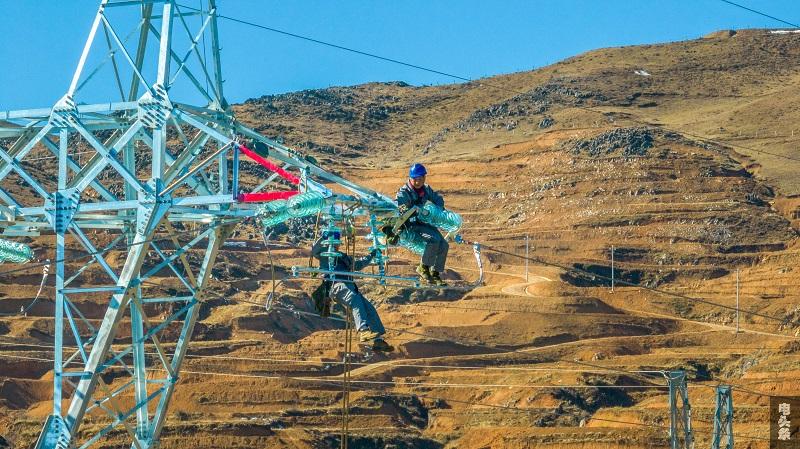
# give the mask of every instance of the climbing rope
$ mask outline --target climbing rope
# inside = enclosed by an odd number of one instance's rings
[[[349,437],[349,411],[350,407],[351,377],[351,368],[352,370],[351,360],[353,329],[352,313],[350,307],[344,307],[345,311],[345,343],[344,347],[343,362],[342,403],[342,409],[341,413],[342,419],[342,426],[340,446],[341,449],[347,449]]]
[[[269,261],[271,273],[271,280],[272,288],[270,293],[267,298],[266,305],[267,312],[271,311],[273,302],[278,284],[276,277],[275,267],[273,258],[271,253],[270,244],[266,228],[262,231],[262,236],[264,241],[265,247],[267,250]]]
[[[342,409],[343,423],[340,449],[348,449],[349,431],[349,420],[352,360],[351,361],[354,329],[354,321],[351,307],[345,307],[346,320],[345,329],[345,339],[343,383],[342,382],[343,394]],[[347,211],[343,211],[343,216],[342,221],[345,240],[345,254],[350,257],[350,271],[355,271],[355,245],[356,241],[352,224],[352,216],[348,220]]]
[[[50,260],[48,259],[44,262],[47,262],[47,265],[43,265],[43,269],[42,276],[38,290],[32,302],[28,305],[27,309],[29,309],[39,300],[48,276],[50,268]],[[21,310],[22,314],[28,313],[26,309]]]
[[[322,211],[319,211],[316,216],[315,224],[314,229],[313,235],[312,242],[316,242],[317,237],[318,239],[319,225]],[[308,268],[312,268],[313,266],[313,255],[309,254]]]
[[[33,308],[40,298],[48,276],[50,268],[50,259],[45,260],[46,265],[42,265],[43,269],[42,272],[42,276],[38,290],[33,300],[25,306],[21,306],[19,313],[0,313],[0,316],[26,316],[28,312]]]

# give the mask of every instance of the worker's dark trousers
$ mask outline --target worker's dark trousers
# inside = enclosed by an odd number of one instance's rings
[[[449,243],[443,237],[439,230],[429,225],[417,223],[411,226],[410,230],[420,236],[426,243],[425,249],[422,255],[422,264],[431,267],[441,274],[444,270],[446,260],[449,249]]]
[[[362,295],[354,288],[352,283],[336,282],[332,286],[330,292],[331,298],[338,303],[351,309],[353,317],[355,329],[359,331],[368,329],[379,334],[385,334],[385,329],[377,312],[373,305]]]

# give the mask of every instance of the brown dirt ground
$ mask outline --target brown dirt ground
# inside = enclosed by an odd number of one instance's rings
[[[282,134],[293,144],[314,140],[307,150],[338,172],[389,195],[403,182],[408,161],[420,159],[429,167],[429,182],[465,220],[464,237],[485,244],[486,283],[468,292],[433,293],[369,286],[363,290],[377,305],[397,351],[354,367],[351,419],[352,447],[493,448],[640,448],[665,446],[668,409],[663,378],[628,371],[686,369],[692,379],[690,393],[698,446],[709,445],[715,384],[730,383],[769,394],[792,394],[798,378],[798,263],[797,164],[728,145],[707,145],[691,137],[656,133],[645,154],[624,155],[621,149],[598,155],[572,151],[576,142],[594,139],[620,127],[639,127],[632,119],[662,124],[744,146],[798,156],[787,124],[797,121],[791,103],[797,95],[799,39],[755,30],[670,44],[597,50],[536,71],[494,77],[487,81],[506,90],[471,84],[420,88],[385,83],[327,90],[317,103],[291,97],[263,98],[235,107],[241,118],[266,134]],[[279,310],[265,311],[262,304],[272,285],[264,251],[229,247],[222,252],[211,291],[230,300],[212,299],[196,330],[162,438],[162,448],[274,447],[279,448],[337,448],[342,394],[340,385],[344,330],[339,322]],[[50,410],[52,376],[48,344],[53,331],[52,302],[45,300],[24,317],[0,318],[0,354],[23,358],[4,358],[0,378],[0,434],[15,447],[29,447]],[[548,97],[552,127],[539,129],[541,114],[468,118],[515,95],[507,90],[527,91],[543,85],[567,86],[578,91],[600,93],[578,104],[561,94]],[[768,435],[767,397],[735,391],[737,443],[762,448]],[[741,300],[745,310],[785,318],[786,325],[746,314],[736,335],[733,311],[618,283],[613,292],[602,276],[610,271],[610,246],[614,245],[616,276],[634,283],[733,307],[737,269],[741,280]],[[0,280],[0,312],[14,312],[34,296],[40,277],[34,272]],[[476,275],[469,247],[454,246],[446,277],[473,280]],[[280,304],[307,311],[310,283],[294,282],[281,288]],[[272,251],[281,266],[306,263],[306,249]],[[105,306],[95,297],[77,299],[91,321],[101,318]],[[526,283],[523,261],[488,248],[523,254],[527,235],[534,260]],[[411,273],[412,256],[397,250],[392,272]],[[234,238],[258,249],[259,242],[244,229]],[[123,445],[127,435],[114,431],[103,446]],[[102,412],[93,411],[84,430],[96,429],[102,421]],[[375,105],[395,106],[385,117],[368,113]],[[100,275],[89,270],[86,283],[99,282]],[[647,69],[652,78],[634,76],[637,68]],[[585,386],[624,385],[632,388],[589,388]],[[108,257],[112,264],[125,254],[116,251]],[[615,113],[604,116],[577,106]],[[175,342],[168,329],[163,344]],[[574,274],[575,267],[597,275]]]

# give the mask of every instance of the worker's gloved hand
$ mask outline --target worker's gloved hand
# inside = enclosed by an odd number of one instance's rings
[[[254,140],[251,143],[251,148],[259,155],[263,157],[268,157],[269,155],[269,147],[260,141]]]
[[[389,238],[393,237],[394,236],[393,227],[393,222],[389,222],[380,227],[380,231]]]
[[[407,205],[399,205],[398,207],[398,211],[400,215],[404,214],[409,208],[409,206]]]
[[[323,317],[327,317],[330,316],[331,302],[329,296],[329,282],[323,282],[312,292],[311,297],[313,301],[315,310]]]

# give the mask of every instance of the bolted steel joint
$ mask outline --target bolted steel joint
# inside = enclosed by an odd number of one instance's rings
[[[152,92],[147,92],[139,99],[137,113],[138,119],[147,127],[153,129],[162,128],[170,116],[173,106],[163,85],[157,84],[153,86]]]
[[[51,225],[56,233],[65,233],[71,224],[78,209],[80,198],[80,192],[74,188],[57,191],[44,201],[44,205],[45,213],[48,221]]]
[[[56,103],[51,112],[49,120],[50,124],[58,128],[70,128],[77,120],[78,113],[75,101],[71,96],[65,96]]]

